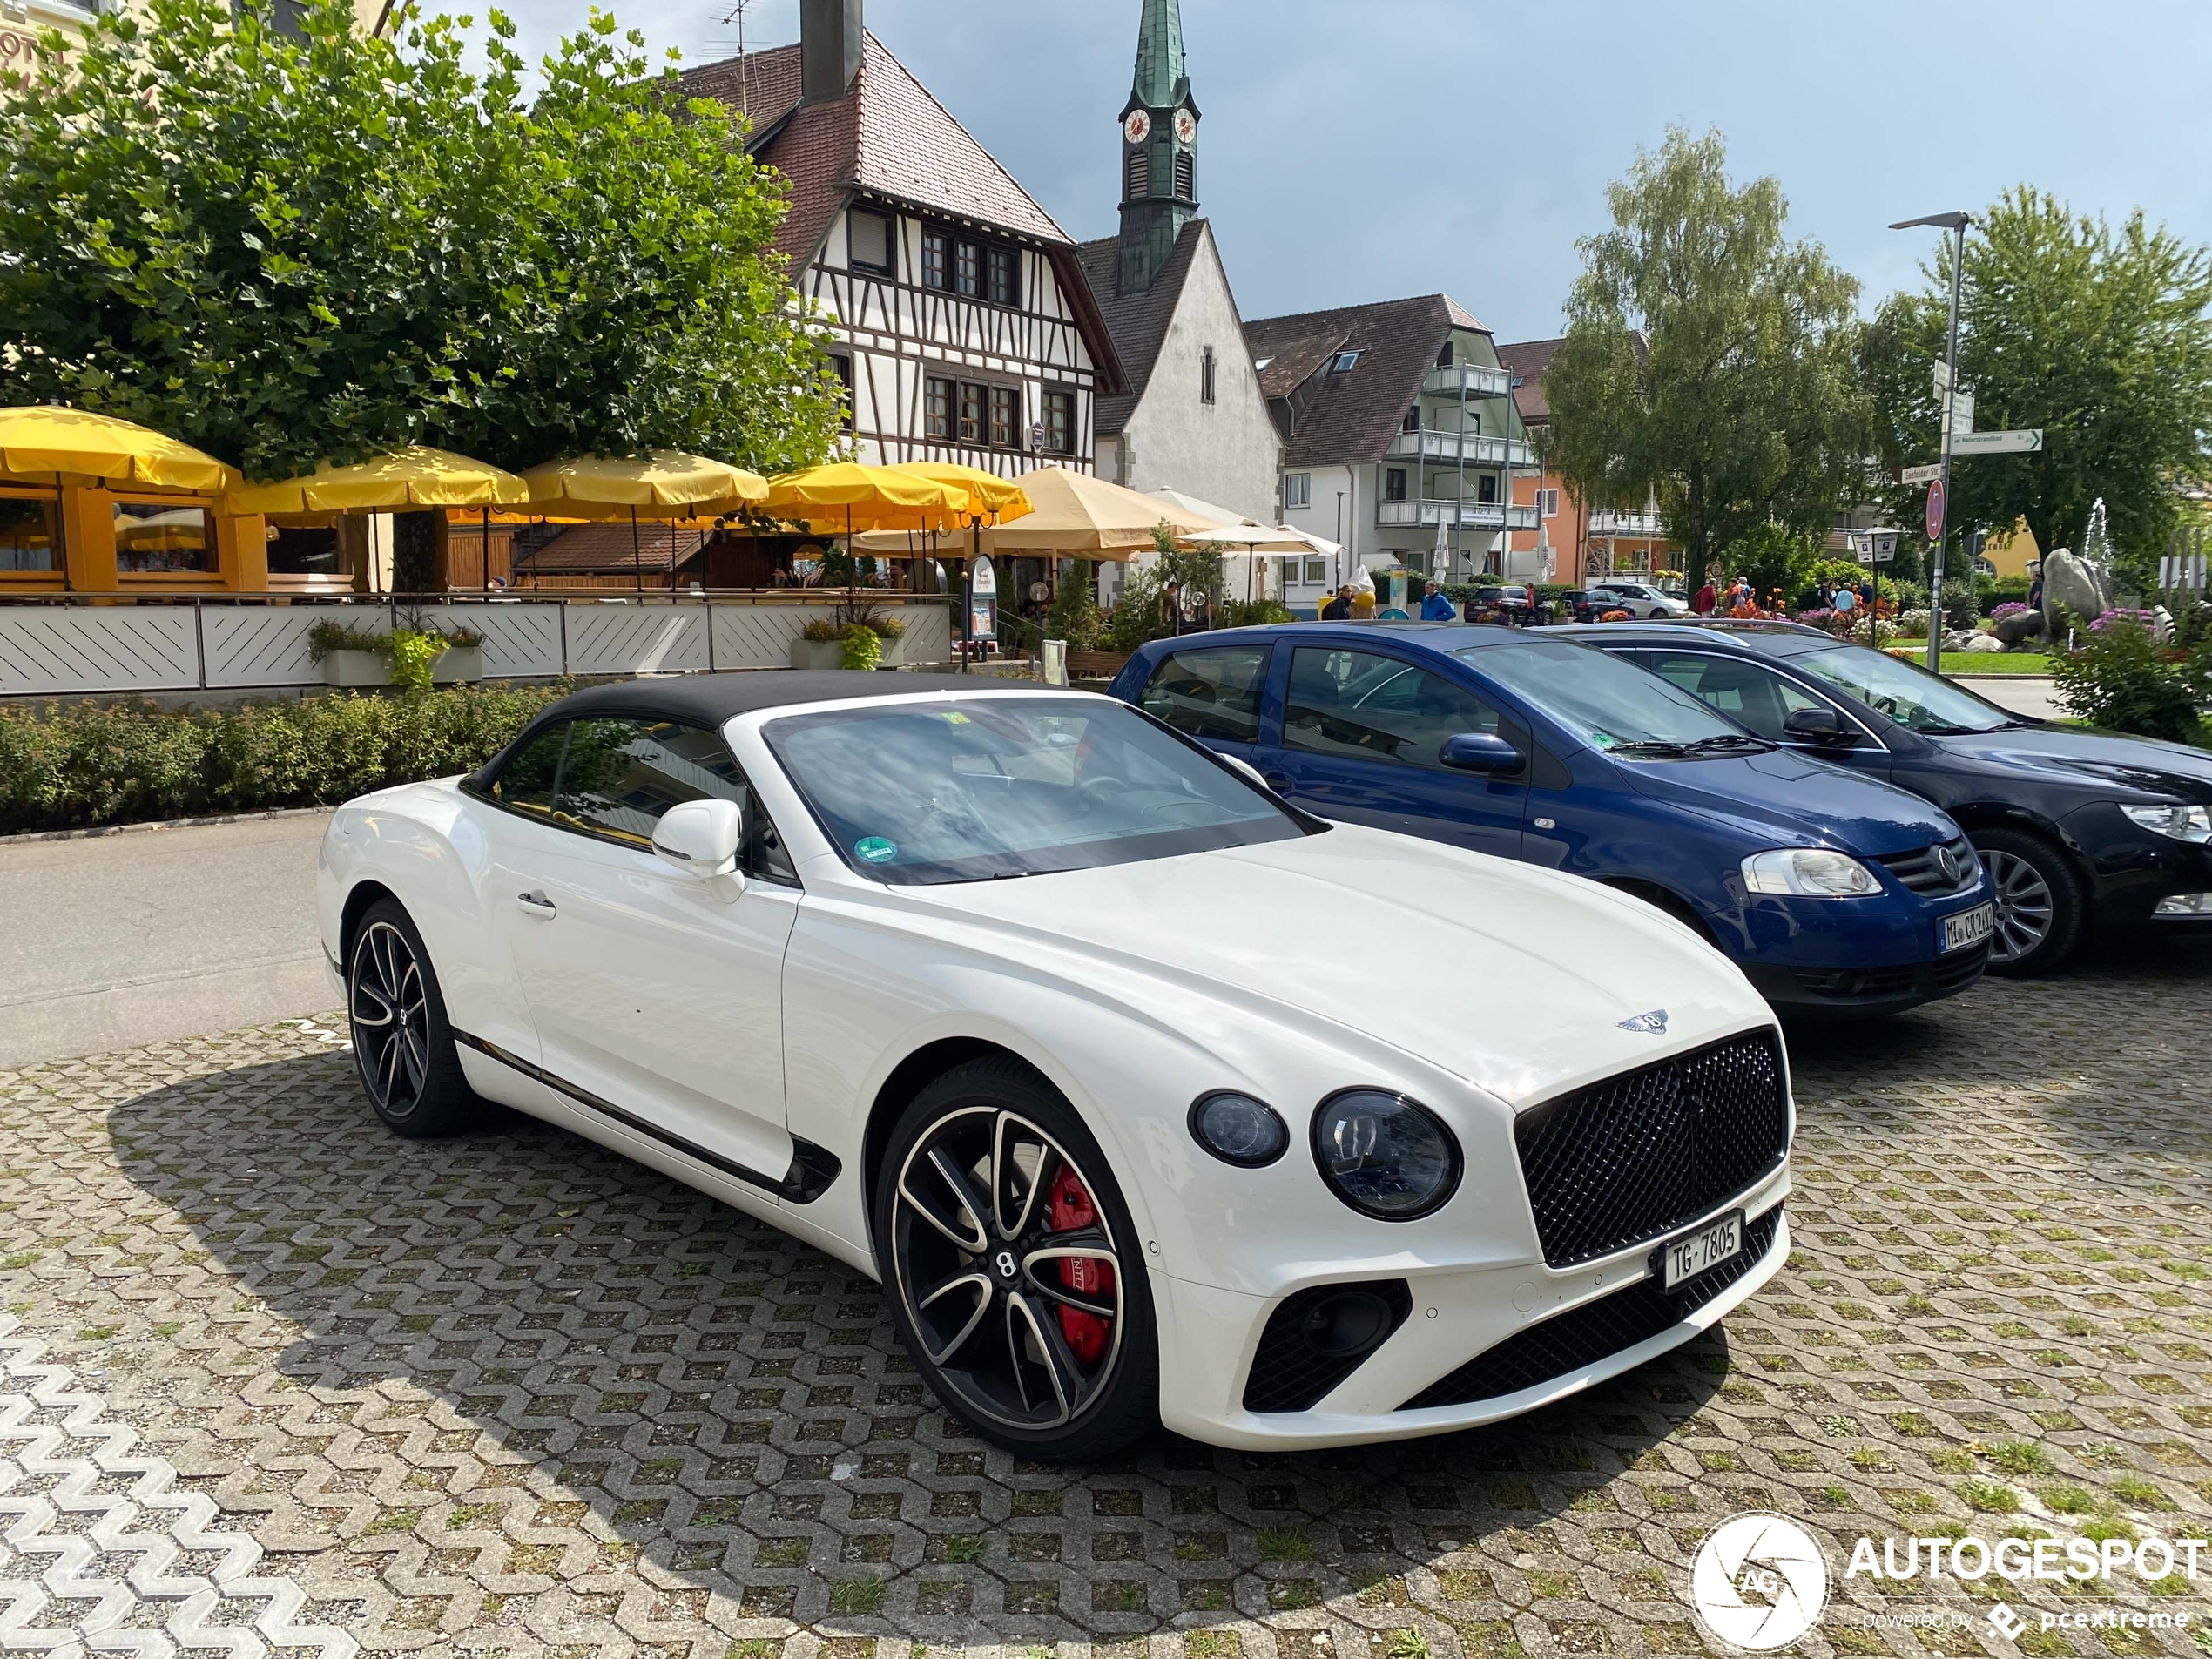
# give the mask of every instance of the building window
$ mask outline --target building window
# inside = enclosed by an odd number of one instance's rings
[[[1479,503],[1494,504],[1497,502],[1497,480],[1495,475],[1485,474],[1477,478],[1477,500]]]
[[[1348,374],[1357,363],[1359,354],[1359,349],[1339,352],[1332,361],[1331,372],[1334,374]]]
[[[1020,446],[1020,395],[1016,388],[994,387],[989,389],[989,442],[994,448],[1014,448]]]
[[[995,246],[988,249],[988,300],[995,304],[1010,307],[1019,306],[1021,296],[1019,255],[1011,248]]]
[[[1174,158],[1174,172],[1175,192],[1177,199],[1185,201],[1195,201],[1195,159],[1193,154],[1187,151],[1178,150]]]
[[[1453,345],[1448,338],[1440,350],[1436,361],[1436,367],[1440,368],[1450,368],[1453,365]]]
[[[848,431],[853,429],[854,422],[853,371],[852,358],[847,354],[830,354],[829,362],[843,388],[843,408],[842,428]]]
[[[1560,490],[1555,488],[1548,488],[1540,492],[1541,502],[1541,516],[1547,519],[1554,517],[1558,515]]]
[[[953,239],[948,233],[924,232],[922,239],[922,281],[925,287],[950,292],[952,282]]]
[[[1401,421],[1401,430],[1410,433],[1419,432],[1421,428],[1421,412],[1419,405],[1415,404],[1407,409]]]
[[[1125,200],[1136,201],[1147,198],[1150,193],[1150,158],[1148,150],[1141,146],[1130,150],[1126,158]]]
[[[963,443],[981,444],[985,435],[985,412],[987,388],[977,384],[961,384],[959,392],[959,437]]]
[[[856,209],[848,215],[848,263],[853,269],[890,275],[894,271],[894,221],[887,216]]]
[[[956,246],[955,263],[957,292],[966,297],[981,298],[983,292],[983,249],[981,244],[961,239]]]
[[[1208,345],[1202,350],[1200,397],[1203,404],[1214,404],[1217,400],[1217,358],[1213,348]]]
[[[1307,584],[1324,584],[1328,579],[1328,561],[1325,558],[1308,558],[1303,561],[1303,582]]]
[[[212,574],[218,570],[212,516],[204,507],[177,505],[172,502],[115,502],[112,509],[118,570],[142,574],[194,573]]]
[[[1311,475],[1307,473],[1285,474],[1283,480],[1283,498],[1285,509],[1304,509],[1310,506],[1311,492]]]
[[[926,384],[926,435],[934,438],[948,438],[951,433],[955,384],[950,378],[929,377]]]
[[[58,495],[52,497],[10,496],[0,499],[0,571],[53,573],[64,568],[58,556]]]
[[[1406,469],[1398,468],[1386,469],[1385,480],[1385,500],[1393,502],[1402,502],[1406,500],[1407,475]]]
[[[1044,392],[1042,403],[1045,431],[1045,448],[1051,453],[1067,455],[1074,454],[1076,439],[1076,397],[1073,392],[1055,390]]]

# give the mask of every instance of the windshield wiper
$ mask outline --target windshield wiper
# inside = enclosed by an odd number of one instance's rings
[[[1764,752],[1777,746],[1769,741],[1755,736],[1724,733],[1694,740],[1688,746],[1691,752],[1707,752],[1748,750]]]
[[[1689,752],[1682,744],[1665,740],[1639,740],[1632,742],[1616,744],[1605,752],[1610,754],[1654,758],[1679,758]]]

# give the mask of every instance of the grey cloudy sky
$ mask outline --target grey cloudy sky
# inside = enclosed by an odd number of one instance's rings
[[[1792,233],[1817,239],[1878,297],[1917,278],[1933,233],[1890,233],[1888,221],[1984,202],[2023,179],[2116,220],[2138,206],[2194,242],[2212,238],[2212,7],[2199,0],[1183,0],[1190,71],[1202,112],[1199,190],[1248,318],[1442,289],[1509,340],[1554,333],[1578,264],[1574,240],[1605,224],[1603,186],[1672,123],[1723,130],[1736,176],[1775,173],[1790,196]],[[1139,0],[867,0],[867,23],[1073,235],[1103,236],[1116,226],[1118,111],[1129,89]],[[617,17],[696,63],[735,51],[730,0],[617,3]],[[527,47],[540,51],[584,17],[587,0],[509,0]],[[754,0],[745,24],[749,45],[796,39],[798,0]]]

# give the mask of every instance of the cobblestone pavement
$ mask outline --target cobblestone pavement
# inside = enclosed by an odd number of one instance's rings
[[[1261,1458],[1163,1440],[1110,1467],[1063,1473],[987,1450],[933,1409],[871,1284],[644,1169],[519,1119],[474,1139],[423,1146],[386,1136],[360,1102],[337,1032],[308,1022],[0,1075],[0,1647],[51,1651],[412,1652],[902,1659],[930,1648],[1200,1659],[1447,1659],[1695,1654],[1707,1648],[1683,1596],[1688,1554],[1730,1512],[1770,1507],[1812,1525],[1839,1568],[1860,1534],[2203,1535],[2212,1529],[2211,949],[2168,942],[2046,985],[2000,984],[1886,1025],[1793,1038],[1802,1125],[1791,1264],[1719,1333],[1587,1395],[1506,1427],[1393,1448]],[[2018,1649],[2091,1659],[2212,1649],[2175,1629],[2039,1629],[2041,1609],[2212,1613],[2209,1576],[2060,1589],[1838,1579],[1810,1653],[2013,1654],[1984,1618],[2000,1592],[2030,1619]],[[1870,1614],[1961,1615],[1952,1629],[1876,1627]]]

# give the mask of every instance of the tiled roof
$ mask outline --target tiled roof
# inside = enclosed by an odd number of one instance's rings
[[[697,554],[705,542],[705,531],[640,520],[633,549],[631,524],[624,521],[573,526],[538,547],[515,556],[514,570],[521,574],[624,574],[635,569],[649,574],[664,574],[674,564],[680,566]]]
[[[1548,421],[1548,407],[1544,381],[1554,356],[1564,340],[1554,338],[1510,344],[1500,344],[1496,348],[1501,364],[1515,378],[1514,396],[1516,407],[1525,424],[1539,424]]]
[[[800,47],[791,44],[693,68],[681,77],[685,93],[747,106],[755,132],[752,152],[791,179],[791,210],[778,244],[796,262],[811,256],[849,193],[856,190],[966,219],[1048,245],[1071,246],[1071,239],[873,34],[868,34],[854,88],[843,98],[800,106]]]
[[[1184,225],[1173,251],[1152,287],[1143,293],[1125,296],[1116,295],[1119,239],[1114,236],[1082,244],[1077,249],[1082,266],[1119,356],[1129,390],[1121,395],[1099,397],[1094,419],[1100,435],[1118,434],[1142,397],[1169,330],[1186,280],[1207,230],[1207,221],[1196,218]]]
[[[1260,373],[1262,392],[1271,399],[1289,396],[1342,351],[1357,350],[1359,357],[1345,374],[1325,374],[1310,404],[1302,409],[1282,462],[1287,467],[1379,462],[1447,337],[1454,327],[1487,332],[1478,320],[1444,294],[1429,295],[1249,322],[1245,333],[1254,360],[1268,363]]]

